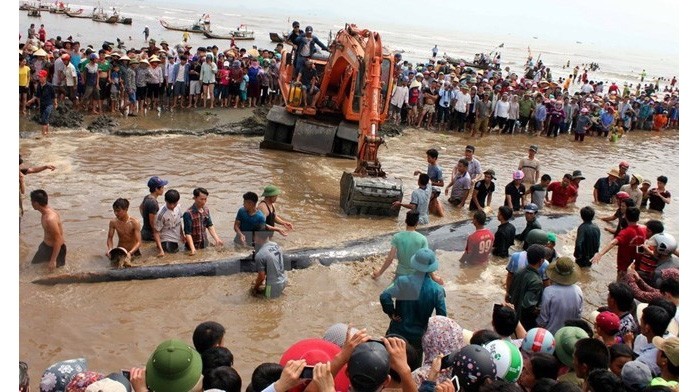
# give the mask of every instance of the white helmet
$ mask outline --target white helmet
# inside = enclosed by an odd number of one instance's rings
[[[672,254],[676,250],[677,246],[677,242],[673,236],[667,233],[660,233],[652,236],[648,241],[649,246],[655,247],[655,254],[666,256]]]

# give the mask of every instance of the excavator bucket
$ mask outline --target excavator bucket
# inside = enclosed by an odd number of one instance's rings
[[[396,201],[402,201],[403,197],[403,189],[401,179],[374,177],[361,177],[349,172],[344,172],[340,184],[340,204],[342,208],[347,215],[369,215],[398,216],[400,209],[399,207],[395,208],[391,205]]]

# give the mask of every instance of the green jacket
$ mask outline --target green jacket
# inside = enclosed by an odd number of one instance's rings
[[[428,321],[435,309],[436,315],[447,316],[445,300],[445,292],[442,286],[433,281],[430,275],[419,272],[409,275],[397,277],[393,283],[382,292],[380,299],[383,311],[389,316],[399,316],[400,321],[392,320],[386,334],[396,334],[402,336],[409,342],[416,341],[420,342],[428,324]]]

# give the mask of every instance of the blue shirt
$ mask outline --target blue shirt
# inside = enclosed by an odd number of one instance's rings
[[[516,252],[512,254],[506,268],[507,271],[514,274],[526,268],[528,264],[527,255],[527,251],[523,251],[519,252]],[[543,281],[548,279],[546,274],[546,270],[549,265],[549,263],[546,259],[538,270],[538,272]]]
[[[431,165],[429,164],[427,169],[427,173],[431,181],[432,182],[430,183],[443,181],[443,173],[441,168],[437,165]],[[434,187],[433,190],[437,190],[440,188]]]
[[[418,225],[424,225],[429,223],[429,214],[428,207],[430,200],[432,189],[430,183],[424,188],[426,189],[418,188],[412,192],[410,203],[416,205],[415,211],[419,213],[419,218]]]
[[[580,318],[583,305],[583,295],[579,286],[575,284],[568,286],[553,284],[543,290],[540,308],[540,314],[537,318],[537,324],[554,334],[564,326],[564,322],[568,319],[576,319]]]
[[[265,225],[266,221],[265,217],[262,212],[258,210],[251,216],[243,206],[238,211],[236,218],[236,221],[240,221],[240,229],[245,235],[245,242],[249,245],[251,245],[253,238],[252,231],[254,231],[261,225]]]

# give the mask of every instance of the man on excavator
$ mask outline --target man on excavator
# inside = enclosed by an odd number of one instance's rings
[[[307,26],[305,29],[305,35],[296,38],[295,43],[297,46],[295,64],[295,74],[299,73],[303,68],[306,61],[309,60],[316,51],[315,45],[320,46],[324,51],[330,51],[317,37],[313,36],[313,30],[312,26]]]

